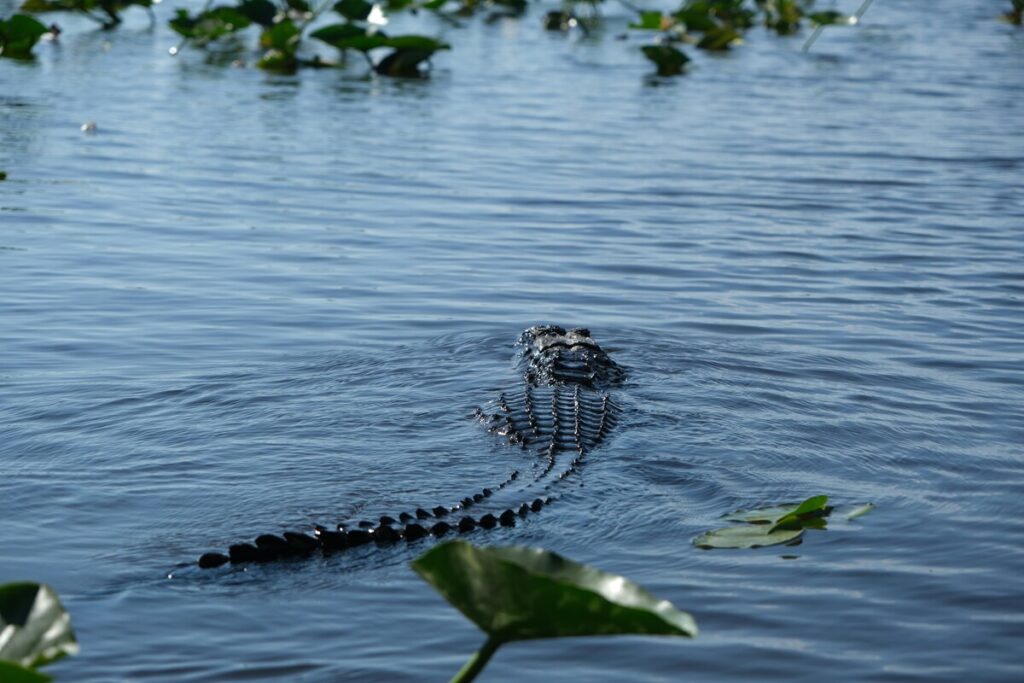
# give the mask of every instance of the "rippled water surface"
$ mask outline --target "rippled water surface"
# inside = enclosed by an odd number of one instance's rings
[[[440,681],[452,674],[482,637],[407,567],[427,545],[355,551],[326,559],[204,572],[191,565],[199,553],[268,532],[446,502],[504,478],[526,456],[493,440],[470,417],[474,408],[519,383],[512,344],[521,329],[541,321],[586,326],[629,372],[620,423],[556,505],[514,528],[476,535],[477,542],[534,544],[630,577],[695,615],[703,632],[696,641],[627,638],[526,643],[504,647],[483,676],[490,681],[1021,681],[1024,626],[1024,408],[1024,33],[993,20],[1008,2],[876,3],[860,28],[827,30],[811,53],[759,31],[729,56],[700,56],[684,79],[653,83],[634,40],[617,40],[630,15],[609,5],[606,29],[589,39],[545,34],[538,9],[521,20],[436,28],[454,43],[426,82],[394,82],[323,70],[285,77],[207,63],[196,50],[168,58],[174,35],[137,13],[112,34],[65,17],[61,46],[40,45],[36,63],[0,62],[0,270],[0,578],[52,582],[71,610],[83,652],[51,669],[64,681]],[[736,552],[697,550],[690,541],[730,510],[821,494],[841,505],[875,502],[873,514],[809,535],[800,547]]]

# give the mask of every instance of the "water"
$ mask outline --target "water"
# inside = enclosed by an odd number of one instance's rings
[[[559,504],[512,530],[495,530],[476,541],[540,545],[631,578],[694,614],[703,632],[696,641],[621,638],[508,645],[489,665],[486,680],[809,681],[830,673],[845,681],[1009,681],[1021,678],[1024,457],[1024,266],[1023,33],[992,20],[1008,3],[877,3],[858,29],[826,31],[811,53],[759,31],[729,57],[700,56],[686,78],[655,84],[634,44],[616,40],[629,15],[609,5],[607,29],[589,41],[544,34],[537,17],[443,30],[457,49],[440,57],[430,82],[393,82],[323,71],[284,77],[208,63],[195,51],[168,58],[175,37],[137,12],[114,34],[65,18],[61,46],[39,46],[36,64],[0,63],[0,189],[0,577],[53,583],[73,615],[83,652],[51,668],[62,681],[446,680],[483,638],[407,568],[425,545],[233,571],[201,572],[190,565],[198,554],[266,532],[444,502],[504,478],[523,456],[481,433],[470,412],[517,382],[512,343],[522,328],[541,321],[587,326],[631,374],[617,394],[624,418]],[[872,515],[813,534],[799,548],[701,552],[690,541],[730,510],[821,493],[839,504],[876,503]]]

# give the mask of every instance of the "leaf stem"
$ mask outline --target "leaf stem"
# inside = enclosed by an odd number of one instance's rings
[[[491,657],[503,642],[490,635],[481,648],[475,653],[471,657],[457,674],[451,679],[450,683],[471,683],[486,665]]]

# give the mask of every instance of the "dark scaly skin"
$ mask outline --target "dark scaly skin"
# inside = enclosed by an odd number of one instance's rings
[[[502,483],[470,495],[452,505],[382,516],[376,523],[366,521],[339,524],[332,528],[316,525],[312,533],[285,532],[282,536],[262,534],[254,542],[232,545],[226,554],[213,552],[202,555],[197,562],[203,568],[307,556],[315,552],[329,553],[372,543],[379,545],[416,541],[429,536],[437,537],[516,525],[517,521],[537,512],[555,500],[550,490],[580,469],[588,453],[600,445],[614,425],[618,410],[606,391],[624,381],[624,372],[592,339],[588,330],[578,328],[569,330],[555,326],[536,326],[524,331],[519,340],[523,370],[523,387],[514,395],[502,393],[487,412],[478,409],[476,415],[489,432],[499,435],[510,444],[535,452],[543,463],[530,481],[515,470]],[[509,493],[514,484],[521,488],[510,493],[519,499],[478,516],[466,514],[469,509]],[[532,489],[542,488],[540,495],[528,495]],[[559,460],[569,458],[568,464],[558,468]]]

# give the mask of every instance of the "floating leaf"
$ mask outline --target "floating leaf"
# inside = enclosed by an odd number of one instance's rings
[[[350,23],[329,25],[312,33],[311,36],[342,50],[353,49],[364,53],[370,50],[386,46],[388,41],[387,35],[380,31],[368,33],[366,29]]]
[[[346,18],[353,21],[365,21],[370,14],[373,8],[373,4],[364,0],[341,0],[333,6],[334,11]]]
[[[697,47],[703,49],[710,51],[724,51],[729,49],[734,43],[741,42],[741,35],[730,27],[724,26],[707,31],[697,44]]]
[[[268,0],[243,0],[236,6],[236,10],[253,22],[262,26],[267,27],[271,26],[278,12],[277,8],[273,3]]]
[[[850,25],[858,23],[856,18],[837,11],[824,11],[813,13],[808,15],[808,19],[815,24],[820,26],[837,25]]]
[[[821,495],[809,498],[798,504],[785,504],[750,510],[740,510],[724,516],[725,520],[746,522],[746,525],[723,528],[706,532],[693,541],[700,548],[752,548],[797,542],[806,529],[826,529],[826,519],[833,509],[827,505],[828,497]]]
[[[464,541],[456,540],[436,546],[412,563],[414,570],[468,618],[499,642],[544,638],[625,634],[639,634],[695,637],[698,628],[691,616],[677,609],[667,601],[657,599],[627,579],[576,563],[546,550],[520,547],[476,547]]]
[[[393,77],[416,78],[423,76],[419,66],[433,55],[434,50],[425,50],[417,48],[402,48],[395,50],[380,61],[373,69],[379,74]]]
[[[856,508],[844,514],[846,520],[852,520],[871,512],[876,506],[872,503],[867,503]]]
[[[26,59],[31,57],[31,50],[41,37],[48,31],[47,27],[33,17],[22,14],[16,14],[5,20],[0,20],[0,56]]]
[[[347,22],[345,23],[333,24],[319,29],[313,32],[310,36],[329,44],[344,49],[351,46],[343,46],[339,44],[354,38],[365,37],[367,34],[366,29]]]
[[[767,507],[748,510],[740,510],[724,515],[722,519],[730,521],[746,522],[752,524],[775,524],[778,520],[794,511],[800,505],[796,503],[790,503]]]
[[[389,38],[385,41],[385,46],[400,49],[416,49],[434,52],[434,51],[450,49],[450,45],[430,37],[415,35],[403,35]]]
[[[274,49],[286,54],[293,54],[298,47],[301,31],[291,19],[285,19],[262,31],[260,38],[260,46],[269,49]]]
[[[248,16],[237,9],[231,7],[224,6],[214,8],[193,17],[184,9],[177,10],[174,19],[170,20],[169,25],[174,31],[187,38],[195,40],[201,44],[208,43],[230,34],[247,28],[253,23]]]
[[[650,60],[656,64],[658,76],[671,76],[681,74],[686,63],[690,61],[688,57],[680,50],[670,45],[664,44],[643,46],[642,50],[645,56]]]
[[[70,616],[63,608],[55,592],[47,585],[27,582],[0,584],[0,660],[9,660],[26,667],[34,668],[57,660],[66,655],[78,653],[78,646],[70,624]]]
[[[652,11],[642,11],[638,21],[629,24],[629,28],[641,30],[651,30],[658,31],[665,30],[673,25],[675,21],[673,18],[663,14],[659,11],[656,10]]]
[[[713,530],[705,533],[694,540],[694,545],[703,549],[744,549],[771,546],[796,542],[804,533],[804,529],[794,529],[772,530],[763,525],[742,525]]]
[[[827,515],[831,508],[825,508],[829,497],[822,495],[809,498],[796,507],[793,511],[778,519],[770,529],[772,531],[790,526],[798,526],[809,517],[819,517]]]

